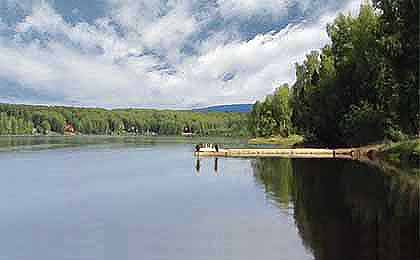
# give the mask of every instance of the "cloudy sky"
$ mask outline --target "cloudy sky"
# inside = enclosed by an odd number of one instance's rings
[[[111,107],[191,108],[217,104],[250,103],[265,96],[281,83],[294,81],[294,63],[302,60],[305,54],[328,43],[328,38],[325,31],[326,24],[333,21],[339,12],[356,13],[362,0],[112,0],[0,0],[0,102]]]

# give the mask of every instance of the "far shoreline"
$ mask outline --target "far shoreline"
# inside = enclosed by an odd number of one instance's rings
[[[128,134],[112,135],[108,135],[62,134],[55,133],[44,135],[40,134],[34,135],[0,135],[0,139],[15,138],[96,138],[104,139],[111,138],[120,139],[128,138],[151,139],[163,139],[167,138],[177,140],[189,141],[212,140],[220,140],[222,145],[227,140],[238,141],[238,144],[249,146],[271,146],[282,148],[309,148],[315,146],[310,144],[305,144],[305,140],[303,136],[296,135],[292,135],[288,137],[282,137],[278,136],[263,138],[265,137],[252,138],[240,136],[201,136],[197,135],[191,136],[167,135],[132,135]],[[420,138],[416,137],[402,141],[394,142],[384,140],[378,143],[362,145],[358,147],[342,147],[336,149],[348,149],[352,148],[357,150],[366,157],[377,159],[384,161],[396,166],[407,167],[418,169],[420,168]],[[319,148],[328,148],[328,145],[319,145]]]

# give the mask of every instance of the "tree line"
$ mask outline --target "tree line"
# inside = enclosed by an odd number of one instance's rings
[[[273,95],[268,95],[263,102],[257,101],[254,105],[250,114],[249,127],[250,132],[253,136],[260,137],[266,137],[275,135],[288,136],[292,131],[292,121],[291,123],[292,111],[290,105],[290,93],[288,84],[284,84],[275,91]]]
[[[255,103],[250,119],[250,132],[256,136],[265,136],[276,135],[287,136],[291,131],[303,134],[308,139],[331,145],[359,145],[386,139],[396,140],[409,136],[420,135],[419,54],[419,1],[403,0],[375,0],[372,5],[368,4],[362,5],[358,17],[340,14],[333,23],[326,26],[331,42],[319,51],[311,51],[302,64],[296,64],[296,81],[291,87],[283,86],[263,101]],[[285,94],[290,90],[287,98]]]
[[[97,108],[84,108],[68,107],[46,106],[37,106],[6,104],[0,104],[0,134],[4,135],[37,134],[49,134],[53,133],[64,134],[66,128],[72,128],[77,133],[89,135],[180,135],[185,132],[190,132],[196,135],[205,136],[243,136],[247,135],[247,116],[239,113],[199,113],[188,111],[158,110],[134,109],[121,109],[109,110]]]

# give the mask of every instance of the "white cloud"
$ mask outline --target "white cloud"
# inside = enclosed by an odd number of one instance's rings
[[[222,14],[226,17],[253,18],[254,16],[267,17],[273,20],[289,16],[289,11],[295,12],[298,11],[302,12],[311,11],[314,13],[325,10],[332,6],[336,6],[340,5],[340,2],[345,4],[348,1],[324,0],[217,0]],[[299,10],[290,10],[296,8]]]
[[[263,15],[275,16],[279,16],[283,15],[287,12],[287,8],[290,1],[286,0],[218,0],[222,14],[227,17],[244,16],[246,17],[258,14]]]
[[[201,23],[196,20],[193,14],[192,5],[192,1],[174,0],[165,1],[157,0],[122,0],[118,1],[114,0],[108,0],[111,10],[109,14],[111,18],[119,24],[128,35],[132,39],[138,43],[160,54],[165,55],[173,62],[177,60],[183,45],[188,37],[199,29]]]
[[[194,9],[189,1],[160,1],[108,0],[110,8],[108,14],[91,24],[85,23],[70,24],[50,5],[44,1],[33,5],[32,14],[16,25],[15,41],[10,41],[0,35],[0,78],[19,83],[23,88],[39,94],[39,96],[55,96],[65,104],[95,105],[108,107],[145,106],[177,108],[215,104],[253,102],[269,93],[282,82],[292,82],[294,78],[294,63],[302,60],[308,51],[322,47],[328,40],[325,30],[326,23],[332,21],[336,13],[324,14],[316,23],[291,25],[281,30],[258,35],[247,41],[243,41],[237,31],[225,30],[215,31],[206,38],[192,44],[196,54],[182,54],[181,49],[188,42],[188,38],[201,32],[202,28],[216,18],[211,16],[199,21],[194,15]],[[259,8],[283,1],[264,1],[258,6],[258,2],[249,0],[247,6]],[[353,0],[345,11],[356,10],[360,1]],[[40,35],[39,40],[33,39],[28,42],[23,40],[34,34]]]
[[[0,18],[0,33],[8,28],[8,26],[3,22],[1,16]]]
[[[31,16],[26,16],[23,22],[19,24],[16,28],[17,32],[26,32],[33,28],[42,32],[49,32],[56,33],[65,30],[65,25],[63,20],[61,16],[56,13],[50,6],[44,2],[39,3],[41,4],[34,5]]]
[[[22,8],[26,10],[30,10],[32,4],[37,1],[41,1],[39,0],[1,0],[3,1],[5,6],[10,7],[17,7],[15,6]]]
[[[288,27],[280,32],[260,35],[247,42],[235,42],[220,46],[200,56],[192,58],[181,66],[188,76],[190,81],[198,81],[202,84],[208,84],[213,83],[212,90],[214,93],[221,92],[227,100],[235,100],[235,102],[252,102],[256,99],[264,96],[271,91],[282,82],[292,82],[294,78],[294,63],[303,59],[308,49],[321,48],[328,40],[326,33],[317,26],[307,27],[293,26],[295,27]],[[226,72],[234,74],[234,78],[226,82],[221,80]],[[216,100],[215,103],[224,103],[223,100]]]
[[[252,102],[263,97],[269,93],[283,82],[292,83],[295,79],[294,64],[303,60],[310,50],[319,49],[330,41],[326,32],[326,24],[334,20],[336,14],[326,14],[313,24],[301,24],[287,27],[281,31],[258,35],[249,41],[239,41],[222,44],[218,41],[210,48],[205,45],[205,49],[200,56],[193,57],[180,66],[187,72],[190,81],[198,80],[203,84],[209,85],[214,82],[210,89],[214,92],[224,93],[224,98],[238,102]],[[354,1],[341,11],[356,13],[359,6]],[[220,80],[227,71],[236,75],[229,81],[221,84]],[[224,103],[222,99],[214,102]]]
[[[170,60],[175,61],[176,57],[180,55],[180,49],[190,35],[198,29],[198,23],[191,14],[189,10],[189,6],[186,4],[175,6],[173,9],[163,16],[156,20],[156,22],[144,28],[141,33],[142,35],[142,41],[149,49],[158,49],[163,50],[170,55]]]

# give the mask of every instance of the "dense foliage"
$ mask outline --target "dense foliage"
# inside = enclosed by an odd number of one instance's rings
[[[256,101],[250,114],[249,127],[250,133],[254,136],[259,136],[266,137],[274,135],[288,136],[291,130],[291,111],[289,101],[289,86],[286,84],[277,89],[273,95],[269,95],[263,102]]]
[[[0,113],[0,135],[16,135],[31,134],[33,130],[33,125],[31,121],[24,120],[23,118],[17,118],[13,116],[8,116],[7,113]]]
[[[296,64],[296,81],[291,88],[290,101],[290,109],[292,113],[291,121],[294,129],[309,138],[332,145],[355,144],[362,144],[385,139],[399,139],[405,135],[416,135],[420,134],[419,77],[419,1],[403,0],[374,1],[374,5],[363,5],[358,16],[340,14],[332,24],[328,25],[327,31],[332,43],[324,47],[320,52],[314,51],[310,53],[302,64]],[[263,122],[277,119],[275,114],[259,117],[253,112],[251,122]],[[267,132],[255,131],[255,135],[264,136],[277,134],[277,130],[268,128]],[[261,105],[257,103],[253,108],[256,112]]]
[[[0,134],[47,134],[52,132],[63,134],[66,127],[72,126],[76,133],[100,135],[121,135],[125,134],[142,135],[179,135],[185,132],[191,132],[197,135],[206,136],[235,136],[246,135],[247,115],[236,113],[196,113],[188,111],[156,110],[131,109],[121,110],[112,110],[84,108],[62,107],[35,106],[0,104]]]

